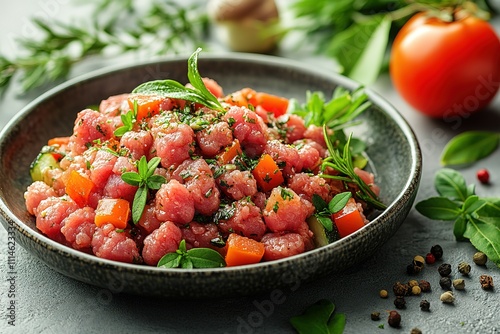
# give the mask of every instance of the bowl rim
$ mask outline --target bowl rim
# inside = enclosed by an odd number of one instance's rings
[[[417,191],[422,171],[422,153],[416,135],[409,124],[390,102],[368,87],[364,89],[370,100],[394,121],[402,132],[410,147],[412,162],[409,176],[401,190],[387,208],[368,224],[352,234],[327,245],[296,255],[283,259],[242,266],[232,267],[197,269],[188,270],[179,268],[161,268],[139,264],[131,264],[105,259],[70,248],[51,239],[29,226],[10,211],[2,198],[0,198],[0,212],[8,225],[15,227],[17,231],[48,249],[82,263],[138,272],[150,275],[178,275],[191,277],[195,274],[206,275],[237,271],[249,272],[271,266],[280,266],[306,257],[319,256],[340,245],[347,245],[357,240],[361,233],[369,233],[377,223],[388,218],[402,207]],[[119,72],[136,68],[155,65],[161,63],[172,63],[180,61],[188,61],[186,56],[177,55],[157,58],[145,61],[107,66],[72,78],[46,91],[29,103],[14,115],[0,131],[0,143],[4,142],[8,135],[31,111],[48,98],[58,94],[74,85],[93,80]],[[235,62],[250,62],[268,66],[284,67],[307,73],[326,80],[331,81],[350,90],[356,89],[360,84],[340,74],[330,72],[302,63],[297,60],[277,56],[234,52],[230,53],[206,53],[198,59],[198,63],[229,60]]]

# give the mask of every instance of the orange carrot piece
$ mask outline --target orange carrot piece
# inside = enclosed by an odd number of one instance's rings
[[[231,233],[228,238],[226,243],[227,247],[227,252],[225,256],[225,261],[227,266],[237,266],[241,265],[252,264],[260,262],[264,254],[265,250],[264,244],[255,240],[239,235],[235,233]]]
[[[64,146],[68,144],[69,142],[69,137],[55,137],[48,140],[48,146]]]
[[[94,222],[97,227],[101,227],[105,224],[110,223],[117,229],[126,229],[130,214],[130,205],[128,201],[124,199],[119,199],[105,198],[98,201],[98,205],[95,212],[95,218]]]
[[[234,158],[242,153],[241,147],[238,139],[235,139],[231,145],[227,147],[226,147],[225,151],[219,154],[217,158],[218,162],[222,165],[223,164],[229,164]]]
[[[87,205],[89,196],[94,187],[94,183],[90,179],[76,171],[72,170],[70,174],[66,183],[66,192],[71,199],[81,207],[85,206]]]
[[[243,107],[248,107],[249,105],[250,104],[254,106],[258,103],[257,102],[255,98],[256,93],[253,89],[249,88],[244,88],[239,91],[237,91],[225,97],[224,102],[225,102],[231,105]]]
[[[364,220],[360,212],[354,199],[350,198],[346,205],[343,209],[332,215],[333,220],[338,230],[339,236],[342,238],[347,236],[353,233],[365,225]]]
[[[138,122],[147,117],[150,117],[154,115],[159,113],[161,104],[164,100],[164,98],[159,96],[153,95],[131,94],[130,95],[127,100],[130,108],[132,111],[134,107],[134,100],[137,104],[137,116],[136,118]]]
[[[252,173],[257,182],[257,185],[265,192],[269,191],[283,183],[284,179],[281,171],[276,163],[269,154],[263,154],[260,159],[255,168],[253,169]]]
[[[262,92],[258,92],[255,96],[256,101],[256,105],[259,105],[267,111],[273,113],[275,117],[281,116],[287,112],[289,102],[286,98]]]

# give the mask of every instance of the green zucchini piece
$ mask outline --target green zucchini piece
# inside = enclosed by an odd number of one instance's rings
[[[53,153],[56,153],[54,147],[50,146],[44,146],[40,152],[31,164],[30,167],[30,175],[33,181],[42,181],[49,185],[52,185],[52,180],[46,173],[47,169],[60,169],[59,161],[54,157]]]
[[[333,242],[338,239],[338,234],[335,226],[333,223],[333,230],[328,232],[314,215],[308,218],[307,221],[310,230],[313,232],[315,245],[317,247],[321,247]]]

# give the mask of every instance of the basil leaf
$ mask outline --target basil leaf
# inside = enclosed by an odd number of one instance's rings
[[[312,203],[316,210],[317,213],[322,212],[328,209],[328,205],[326,202],[322,197],[315,193],[312,197]]]
[[[139,186],[141,183],[142,179],[138,173],[134,172],[126,172],[121,175],[122,180],[128,184],[135,186]]]
[[[212,249],[208,248],[193,248],[188,250],[186,254],[191,261],[194,268],[211,268],[224,267],[225,263],[224,258],[216,251]]]
[[[140,177],[141,177],[143,181],[146,179],[147,179],[148,168],[148,164],[145,156],[142,156],[140,160],[137,163],[138,173]]]
[[[157,265],[157,267],[171,268],[175,268],[179,267],[181,257],[183,257],[181,255],[176,253],[177,252],[171,252],[173,253],[168,253],[163,256],[159,261]]]
[[[215,105],[217,105],[222,108],[218,100],[206,87],[198,71],[197,64],[198,60],[198,56],[202,49],[198,48],[190,57],[188,60],[188,79],[192,86],[199,90],[206,99],[211,102]]]
[[[456,220],[453,227],[453,233],[457,241],[463,241],[467,239],[464,236],[465,231],[467,226],[467,221],[463,216],[459,216]]]
[[[179,248],[178,250],[180,254],[182,254],[186,253],[186,243],[184,239],[179,243]]]
[[[493,261],[496,265],[500,267],[500,217],[496,217],[495,223],[489,223],[477,218],[471,217],[468,222],[464,237],[468,238],[472,244],[480,251],[486,254],[489,260]]]
[[[166,182],[166,178],[161,175],[152,175],[147,179],[146,184],[149,189],[158,190],[161,186],[163,184]]]
[[[132,219],[135,225],[138,223],[142,215],[145,206],[147,201],[148,190],[149,189],[145,186],[138,188],[134,196],[133,204],[132,205]]]
[[[462,202],[466,200],[468,192],[465,180],[463,176],[458,172],[452,169],[444,168],[436,173],[435,180],[435,187],[438,193],[442,196],[462,201]]]
[[[388,36],[391,25],[391,21],[389,17],[385,15],[378,15],[372,17],[368,20],[351,25],[350,27],[336,34],[332,40],[328,48],[327,53],[337,59],[339,63],[343,68],[342,73],[366,85],[373,83],[376,79],[382,66],[388,43]]]
[[[463,165],[475,162],[486,157],[496,150],[499,144],[500,138],[500,134],[495,132],[485,131],[467,131],[456,136],[449,141],[443,150],[440,161],[442,165],[446,166],[453,165]]]
[[[193,269],[193,264],[190,258],[186,257],[187,256],[182,256],[180,262],[180,267],[184,269]]]
[[[333,229],[333,222],[331,218],[327,216],[315,215],[317,216],[315,216],[322,226],[324,227],[326,231],[331,232]]]
[[[346,205],[348,201],[352,196],[351,192],[344,192],[336,195],[331,200],[328,205],[329,210],[331,213],[335,213],[343,209]]]
[[[145,175],[145,178],[147,178],[151,177],[154,173],[161,160],[159,157],[153,157],[147,164],[147,171]]]
[[[464,213],[471,214],[477,210],[481,207],[487,203],[482,199],[481,199],[476,195],[472,195],[467,198],[462,207],[462,210]]]
[[[460,208],[456,203],[449,199],[445,197],[432,197],[416,204],[415,208],[418,212],[427,217],[431,219],[440,220],[451,221],[456,219],[460,216],[461,212]]]
[[[299,334],[308,334],[312,333],[319,334],[330,334],[327,324],[335,308],[334,304],[330,301],[326,299],[322,299],[307,308],[302,315],[296,316],[290,318],[290,322]]]
[[[346,323],[346,315],[342,313],[337,313],[332,316],[331,320],[327,324],[329,331],[330,334],[342,334],[344,331]]]

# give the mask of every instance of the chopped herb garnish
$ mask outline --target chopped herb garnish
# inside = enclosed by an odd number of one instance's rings
[[[154,173],[161,160],[159,157],[154,157],[148,163],[145,156],[142,156],[137,164],[138,172],[129,172],[123,173],[121,177],[123,181],[138,188],[135,194],[132,206],[132,217],[134,224],[137,224],[141,217],[147,201],[148,194],[150,189],[155,190],[159,189],[164,182],[166,181],[164,177],[160,175],[154,175]]]
[[[121,120],[123,124],[124,125],[118,128],[114,131],[114,135],[117,137],[121,137],[122,136],[127,132],[132,130],[135,123],[136,122],[138,105],[136,100],[134,100],[133,103],[133,109],[128,111],[126,114],[122,114],[121,116]]]
[[[202,268],[210,268],[225,267],[225,262],[223,257],[215,250],[208,248],[193,248],[187,251],[185,240],[181,240],[177,251],[164,255],[159,261],[157,265],[158,267],[169,268],[181,268],[185,269]]]

